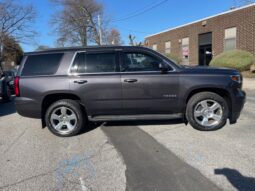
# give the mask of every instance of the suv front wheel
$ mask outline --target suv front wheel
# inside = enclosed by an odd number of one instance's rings
[[[68,137],[76,135],[80,132],[82,128],[84,123],[83,120],[83,115],[80,104],[77,102],[73,100],[69,100],[65,99],[66,100],[60,100],[52,104],[47,110],[45,116],[45,121],[48,128],[52,133],[58,136],[64,137]]]
[[[217,130],[223,127],[226,123],[229,113],[228,105],[225,99],[217,94],[210,92],[202,92],[196,94],[192,96],[188,102],[186,112],[186,117],[192,127],[198,130],[205,131],[210,131]]]

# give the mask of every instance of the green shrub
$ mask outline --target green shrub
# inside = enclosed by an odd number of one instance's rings
[[[172,54],[165,54],[166,58],[167,57],[171,60],[172,60],[177,63],[180,64],[182,60],[179,56]]]
[[[245,51],[239,50],[232,50],[223,53],[217,56],[210,62],[210,66],[217,67],[221,67],[232,68],[237,70],[241,72],[250,70],[250,66],[253,64],[254,60],[254,56],[250,53]]]

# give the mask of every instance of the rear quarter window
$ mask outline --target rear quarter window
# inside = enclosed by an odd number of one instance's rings
[[[50,75],[55,74],[58,68],[60,63],[63,56],[63,53],[57,53],[53,54],[49,54],[31,55],[27,56],[27,58],[22,71],[21,74],[23,76],[29,76],[46,75]]]

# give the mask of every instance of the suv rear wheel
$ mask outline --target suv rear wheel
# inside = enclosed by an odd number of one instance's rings
[[[47,110],[45,116],[45,121],[48,128],[52,133],[58,136],[64,137],[68,137],[76,135],[80,132],[82,128],[84,123],[83,120],[83,115],[80,104],[77,102],[73,100],[69,100],[65,99],[66,100],[60,100],[52,104]]]
[[[186,111],[186,115],[187,119],[193,128],[203,131],[211,131],[216,130],[221,128],[226,124],[229,112],[228,106],[226,100],[222,97],[217,94],[210,92],[202,92],[196,94],[192,96],[188,102]]]

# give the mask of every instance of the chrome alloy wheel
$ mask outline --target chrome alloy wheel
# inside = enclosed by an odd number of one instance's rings
[[[194,117],[197,123],[203,126],[208,128],[213,127],[219,124],[221,121],[223,117],[223,111],[222,107],[217,101],[211,100],[203,100],[197,104],[194,110]]]
[[[74,130],[77,124],[77,116],[73,110],[64,106],[54,109],[50,116],[50,121],[53,128],[59,133],[63,135],[66,134],[68,134]]]

